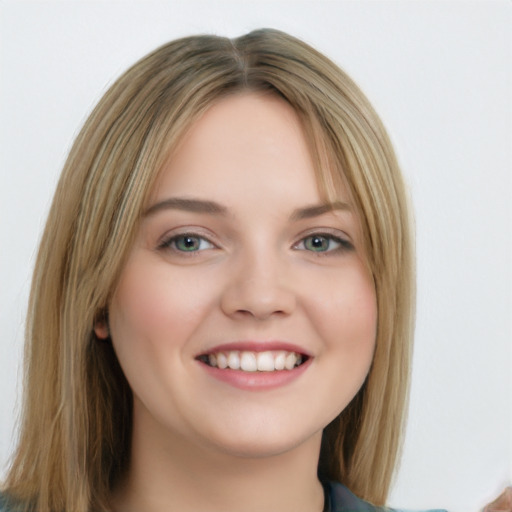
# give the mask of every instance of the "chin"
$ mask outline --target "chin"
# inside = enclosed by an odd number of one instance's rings
[[[322,429],[312,429],[312,431],[296,431],[288,426],[275,426],[267,424],[263,425],[254,424],[249,427],[235,429],[209,438],[211,445],[216,446],[217,450],[234,457],[259,459],[279,456],[288,452],[292,452],[303,446],[305,450],[309,446],[318,451],[320,447],[322,433]]]
[[[281,456],[287,453],[292,453],[301,445],[300,443],[294,444],[287,442],[280,443],[276,442],[263,443],[260,441],[254,441],[256,442],[239,443],[229,446],[219,446],[220,450],[227,456],[243,459],[266,459]]]

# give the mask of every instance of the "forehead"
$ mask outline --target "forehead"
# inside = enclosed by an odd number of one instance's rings
[[[210,107],[189,129],[167,159],[162,169],[153,192],[153,200],[157,200],[171,191],[176,194],[201,193],[215,194],[229,197],[230,191],[240,187],[250,190],[256,188],[261,191],[266,183],[272,183],[273,187],[281,188],[283,193],[292,191],[299,180],[303,190],[318,193],[314,166],[308,143],[300,120],[293,108],[284,100],[272,94],[247,92],[223,98]]]

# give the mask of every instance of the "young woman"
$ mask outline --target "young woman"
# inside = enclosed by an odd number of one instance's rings
[[[158,511],[362,511],[384,506],[397,460],[406,408],[414,310],[414,262],[410,218],[402,178],[385,130],[363,94],[338,67],[303,42],[278,31],[260,30],[233,40],[211,36],[190,37],[166,44],[137,63],[111,87],[88,119],[73,146],[55,194],[34,272],[27,327],[25,398],[19,443],[4,489],[2,510],[151,512]]]

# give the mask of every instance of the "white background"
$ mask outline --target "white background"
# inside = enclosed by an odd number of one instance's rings
[[[403,461],[390,501],[393,506],[416,508],[443,506],[454,512],[477,511],[512,479],[511,366],[511,143],[512,3],[505,1],[401,1],[318,1],[296,2],[193,1],[183,2],[74,1],[0,2],[0,466],[4,468],[13,444],[25,307],[35,251],[55,184],[70,144],[85,117],[110,82],[138,58],[169,39],[200,32],[234,36],[262,26],[276,27],[301,37],[331,57],[359,83],[381,115],[390,132],[412,192],[416,212],[418,239],[418,317],[409,426]]]

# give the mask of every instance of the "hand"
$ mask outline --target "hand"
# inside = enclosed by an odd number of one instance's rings
[[[501,495],[495,500],[484,508],[483,512],[512,512],[512,487],[507,487]]]

